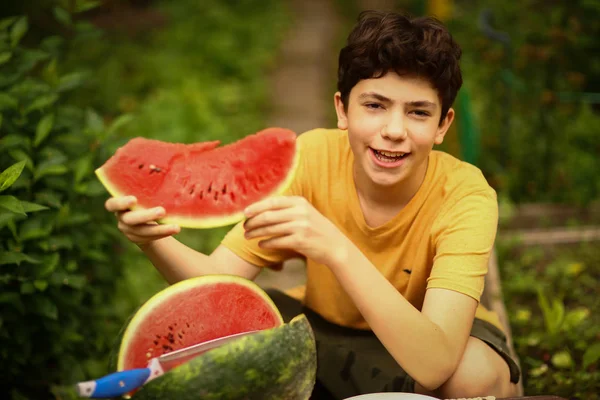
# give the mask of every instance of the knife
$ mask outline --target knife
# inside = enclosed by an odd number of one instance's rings
[[[146,368],[140,368],[121,371],[116,372],[95,380],[80,382],[75,385],[79,396],[90,398],[110,398],[124,395],[142,386],[146,383],[164,374],[164,372],[208,350],[215,348],[244,336],[259,332],[259,330],[254,330],[221,337],[198,344],[173,351],[151,359],[149,361]]]

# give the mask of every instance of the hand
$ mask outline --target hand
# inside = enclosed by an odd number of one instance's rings
[[[132,242],[138,245],[141,245],[176,234],[180,231],[180,227],[176,225],[160,225],[155,221],[165,216],[165,209],[162,207],[133,211],[129,210],[136,205],[137,199],[133,196],[124,196],[120,197],[113,197],[107,200],[104,207],[110,212],[114,212],[118,219],[118,229]]]
[[[259,242],[261,248],[269,249],[292,250],[322,264],[331,266],[343,258],[347,252],[349,241],[335,225],[320,213],[303,197],[285,196],[281,197],[272,197],[251,205],[244,212],[247,218],[244,224],[246,240],[261,237],[270,237]]]

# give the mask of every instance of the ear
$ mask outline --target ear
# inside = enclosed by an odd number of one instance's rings
[[[446,116],[442,122],[438,127],[435,137],[434,143],[438,145],[442,143],[446,134],[452,123],[454,119],[455,115],[455,111],[451,107],[447,112]]]
[[[334,94],[334,104],[337,116],[337,125],[340,130],[348,130],[348,120],[340,92],[339,91]]]

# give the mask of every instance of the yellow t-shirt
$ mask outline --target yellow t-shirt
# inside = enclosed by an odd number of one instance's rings
[[[414,307],[421,309],[427,288],[444,288],[460,292],[479,301],[484,287],[484,280],[497,229],[498,211],[496,193],[488,184],[479,169],[440,151],[431,151],[425,179],[417,193],[397,215],[383,225],[375,228],[368,226],[363,217],[353,180],[353,158],[346,131],[335,129],[315,129],[297,137],[302,150],[300,163],[294,181],[286,194],[303,196],[320,212],[337,226]],[[326,319],[339,325],[361,329],[369,329],[367,323],[328,267],[307,259],[307,280],[304,303]],[[258,239],[248,240],[244,239],[242,223],[238,223],[223,239],[222,244],[250,263],[263,267],[278,265],[293,254],[289,252],[266,250],[257,247]],[[484,310],[478,310],[478,314],[498,326],[497,318]]]

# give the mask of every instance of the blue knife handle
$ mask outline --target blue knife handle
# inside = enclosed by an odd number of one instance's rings
[[[135,369],[121,371],[110,374],[98,379],[79,383],[76,385],[78,392],[81,397],[96,398],[108,398],[120,396],[140,387],[146,382],[151,372],[151,368],[139,368]]]

